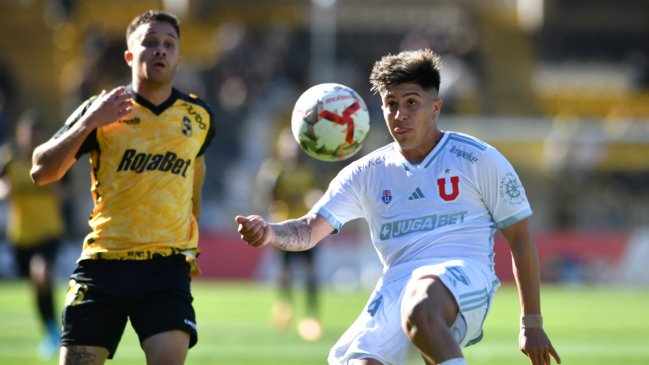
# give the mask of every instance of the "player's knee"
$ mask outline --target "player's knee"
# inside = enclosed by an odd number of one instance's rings
[[[425,331],[435,326],[439,321],[435,319],[436,313],[435,315],[434,307],[429,298],[410,298],[404,301],[402,308],[402,327],[407,336],[411,339],[418,337],[422,331]]]
[[[452,300],[452,298],[447,298],[443,295],[436,295],[436,289],[433,288],[433,281],[423,285],[410,285],[407,289],[402,302],[402,327],[407,336],[412,340],[418,336],[423,332],[432,333],[440,329],[444,329],[448,327],[446,317],[446,313],[453,310],[446,304],[447,299]],[[436,284],[442,285],[440,282]]]

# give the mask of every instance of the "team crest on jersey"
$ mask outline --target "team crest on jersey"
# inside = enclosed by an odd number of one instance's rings
[[[523,187],[517,176],[513,173],[509,172],[501,179],[499,189],[499,194],[500,198],[505,200],[511,205],[517,205],[522,203],[526,200]]]
[[[182,127],[182,131],[183,135],[187,136],[191,136],[192,134],[192,124],[190,118],[189,119],[186,115],[185,117],[183,117]]]
[[[445,201],[452,201],[458,198],[460,192],[459,187],[459,176],[452,176],[449,178],[441,178],[437,179],[438,191],[439,196]],[[447,181],[449,186],[447,188]]]
[[[386,204],[390,203],[392,199],[392,195],[390,190],[388,189],[384,190],[383,189],[382,197],[382,201]]]

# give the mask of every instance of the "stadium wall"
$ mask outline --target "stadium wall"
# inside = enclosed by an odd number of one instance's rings
[[[539,254],[543,282],[556,283],[640,284],[649,286],[649,275],[643,274],[642,262],[647,262],[649,254],[649,229],[634,232],[552,231],[535,232],[534,235]],[[198,261],[202,271],[201,279],[275,280],[277,272],[277,262],[274,249],[253,249],[245,245],[236,234],[209,233],[203,235],[201,246],[201,254]],[[367,238],[354,233],[329,238],[330,239],[318,247],[318,258],[319,274],[323,281],[334,285],[353,289],[373,284],[380,274],[381,266]],[[512,282],[511,256],[504,238],[500,234],[496,237],[495,250],[496,273],[503,282]],[[365,246],[358,242],[368,242]]]

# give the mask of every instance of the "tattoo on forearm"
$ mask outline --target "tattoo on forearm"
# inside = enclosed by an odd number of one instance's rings
[[[81,347],[79,348],[68,348],[65,361],[69,365],[90,365],[96,363],[96,354],[88,352],[85,348]]]
[[[276,237],[276,244],[278,248],[289,251],[299,251],[308,249],[311,237],[311,229],[305,222],[298,220],[294,220],[280,225],[272,226]]]

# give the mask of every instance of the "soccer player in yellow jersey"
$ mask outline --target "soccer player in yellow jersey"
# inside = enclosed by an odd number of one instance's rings
[[[149,11],[136,17],[126,30],[127,48],[123,57],[132,70],[132,84],[104,91],[83,103],[52,138],[34,151],[31,176],[39,186],[60,179],[79,157],[88,152],[91,165],[91,190],[95,204],[89,222],[91,231],[84,240],[82,252],[71,278],[63,314],[60,364],[102,364],[114,355],[128,319],[138,336],[148,364],[183,364],[188,351],[197,341],[196,323],[190,288],[190,273],[197,271],[196,264],[201,191],[205,170],[203,155],[213,135],[213,115],[210,107],[199,98],[182,93],[172,86],[179,63],[180,30],[177,18],[169,13]]]
[[[60,330],[60,325],[55,311],[53,286],[56,258],[64,229],[61,199],[55,185],[41,186],[34,185],[29,176],[31,165],[31,155],[35,146],[42,141],[40,131],[43,127],[38,113],[30,110],[23,113],[16,124],[14,144],[3,146],[0,156],[0,198],[8,196],[9,204],[7,230],[7,239],[12,245],[19,277],[29,277],[36,300],[36,304],[45,335],[40,347],[41,354],[45,359],[58,354]]]

